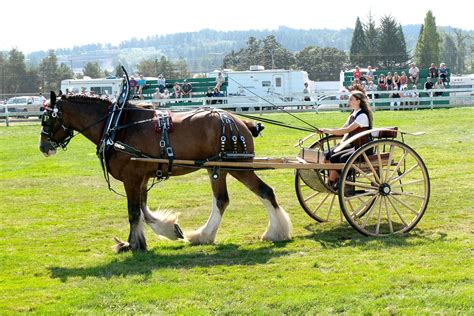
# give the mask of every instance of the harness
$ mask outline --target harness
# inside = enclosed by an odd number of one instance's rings
[[[372,135],[368,134],[357,139],[353,144],[356,149],[360,147],[370,141],[371,141],[371,136]],[[357,128],[353,131],[348,134],[347,138],[349,138],[357,134],[370,129],[373,127],[371,126],[367,127],[359,127]],[[351,115],[348,122],[348,125],[350,125],[356,120],[358,116],[362,114],[366,114],[367,115],[368,114],[360,110],[353,116]]]
[[[171,111],[162,111],[156,110],[154,114],[155,126],[155,131],[161,134],[161,138],[159,144],[160,148],[159,159],[167,157],[168,161],[168,167],[165,173],[163,171],[163,164],[159,163],[156,173],[156,178],[159,180],[164,180],[168,179],[172,172],[174,156],[173,150],[170,144],[169,137],[169,132],[171,132],[173,127]]]

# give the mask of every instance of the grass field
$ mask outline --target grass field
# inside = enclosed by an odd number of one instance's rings
[[[258,174],[275,189],[279,202],[292,217],[294,240],[283,243],[260,242],[259,237],[267,226],[266,212],[258,199],[238,182],[229,177],[230,205],[226,212],[214,245],[192,246],[179,242],[161,240],[146,226],[149,252],[116,254],[111,249],[113,235],[126,240],[129,230],[125,199],[107,191],[93,144],[81,137],[74,139],[66,151],[45,159],[37,148],[40,125],[0,127],[0,314],[23,312],[66,314],[74,313],[233,314],[426,314],[473,314],[474,283],[473,239],[474,121],[474,108],[374,113],[376,126],[399,126],[401,130],[428,132],[423,137],[408,137],[407,142],[423,157],[431,177],[431,200],[425,215],[415,229],[407,235],[379,239],[363,237],[347,224],[338,222],[318,224],[306,215],[297,202],[294,187],[294,175],[291,170],[263,171]],[[211,208],[211,191],[205,170],[174,178],[160,184],[150,193],[149,202],[152,209],[164,208],[180,212],[180,223],[184,230],[196,229],[206,221]],[[256,139],[257,156],[262,157],[295,156],[298,150],[292,145],[306,133],[267,126],[264,137]],[[305,113],[301,117],[320,127],[341,126],[347,113]],[[282,114],[268,117],[294,122]],[[122,189],[116,181],[113,186]]]

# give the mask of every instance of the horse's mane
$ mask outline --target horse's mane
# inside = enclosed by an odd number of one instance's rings
[[[99,104],[97,103],[108,105],[106,106],[111,106],[112,104],[111,100],[97,96],[93,96],[77,94],[72,94],[74,95],[62,95],[61,99],[67,100],[71,102],[79,102],[83,104]]]

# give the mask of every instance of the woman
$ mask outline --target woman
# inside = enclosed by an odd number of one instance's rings
[[[372,122],[373,120],[369,102],[365,92],[357,90],[352,90],[348,101],[348,105],[352,110],[351,114],[347,119],[344,125],[340,128],[324,128],[319,130],[319,132],[338,136],[343,136],[342,141],[343,141],[359,133],[372,128]],[[370,135],[366,135],[359,138],[347,148],[344,149],[337,153],[334,153],[332,148],[326,155],[326,159],[333,163],[342,163],[346,162],[355,150],[366,143],[370,140]],[[329,170],[329,184],[335,188],[338,180],[339,174],[337,170]]]

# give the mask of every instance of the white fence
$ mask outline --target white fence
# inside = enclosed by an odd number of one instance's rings
[[[213,107],[238,111],[244,111],[262,113],[278,112],[281,107],[288,111],[301,112],[338,111],[347,109],[348,92],[323,91],[307,95],[294,94],[290,97],[280,96],[273,96],[269,98],[253,97],[233,97],[205,98],[153,100],[146,101],[155,104],[157,108],[170,108],[177,111],[189,110],[199,107]],[[378,91],[368,92],[373,110],[403,110],[407,109],[440,108],[470,106],[474,106],[474,89],[469,88],[461,89],[445,89],[390,91]],[[38,121],[42,113],[38,111],[24,112],[10,112],[7,105],[0,105],[1,109],[0,116],[0,122],[4,121],[7,126],[12,122],[31,122]],[[436,96],[436,92],[449,93],[449,96]],[[394,93],[399,94],[401,98],[393,98]],[[418,97],[403,97],[411,96],[416,92]],[[309,96],[311,101],[302,101]]]

